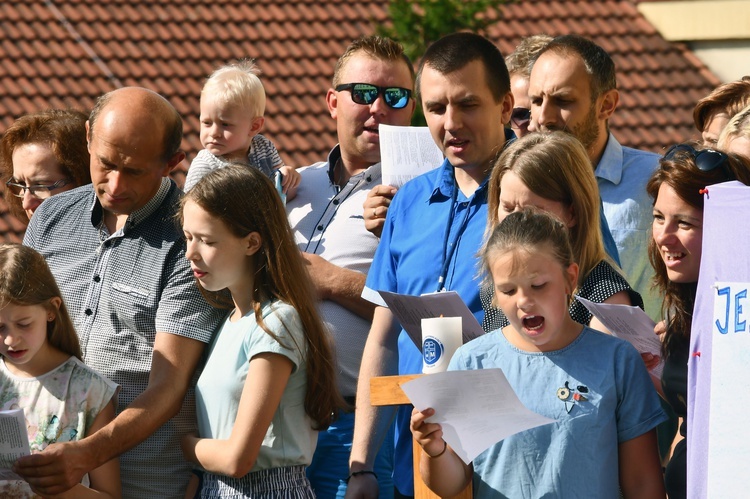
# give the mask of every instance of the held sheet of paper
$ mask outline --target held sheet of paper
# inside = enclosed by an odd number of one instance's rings
[[[402,384],[401,387],[412,403],[419,410],[434,408],[435,414],[426,421],[441,424],[444,439],[467,465],[478,455],[496,443],[516,433],[555,422],[555,420],[536,414],[524,407],[509,384],[501,369],[479,369],[481,370],[451,371],[425,375]]]
[[[379,129],[382,180],[383,184],[399,188],[409,180],[438,167],[443,163],[444,159],[442,152],[434,142],[427,127],[409,127],[380,124]]]
[[[455,291],[448,291],[425,294],[420,296],[405,295],[384,291],[378,291],[383,300],[417,347],[422,350],[422,340],[421,319],[437,317],[462,317],[463,344],[475,338],[484,334],[480,324],[460,297]]]
[[[632,344],[639,353],[650,353],[661,357],[661,342],[659,338],[654,332],[655,323],[643,310],[636,306],[631,306],[616,304],[595,303],[576,295],[576,299],[580,302],[611,331],[614,336],[625,340]],[[651,369],[649,373],[656,378],[661,379],[664,362],[660,361],[658,365]]]
[[[21,477],[11,471],[14,462],[20,457],[30,455],[30,448],[23,409],[13,409],[15,410],[0,411],[0,480],[23,480]]]

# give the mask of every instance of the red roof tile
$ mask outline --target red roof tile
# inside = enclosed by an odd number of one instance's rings
[[[207,75],[216,67],[238,57],[257,57],[267,91],[268,101],[264,134],[274,141],[286,163],[297,166],[323,159],[336,140],[334,124],[327,111],[324,98],[336,59],[350,41],[360,35],[374,32],[374,26],[388,21],[386,2],[371,0],[255,0],[215,0],[209,4],[202,0],[110,0],[106,2],[55,0],[53,9],[43,0],[27,0],[23,2],[0,2],[0,22],[4,35],[0,44],[0,127],[5,128],[20,115],[59,105],[88,110],[98,96],[120,84],[146,86],[168,97],[185,119],[185,149],[191,159],[199,148],[197,118],[200,89]],[[720,82],[684,45],[666,42],[637,11],[632,0],[562,0],[540,1],[519,0],[502,7],[503,18],[487,30],[505,55],[511,51],[522,37],[541,32],[553,35],[575,32],[592,38],[611,53],[618,67],[618,83],[622,93],[621,104],[610,124],[623,144],[653,150],[693,136],[691,113],[694,102]],[[8,215],[4,201],[0,198],[0,238],[20,240],[24,225]],[[184,181],[185,162],[174,175],[178,182]],[[61,24],[59,14],[69,25]],[[92,51],[100,60],[92,60]]]

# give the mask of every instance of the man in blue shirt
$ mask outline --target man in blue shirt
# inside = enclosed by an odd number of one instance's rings
[[[653,273],[646,251],[651,235],[652,213],[652,201],[646,192],[645,186],[658,163],[658,155],[621,146],[609,130],[608,121],[617,108],[620,96],[616,86],[615,66],[610,56],[600,47],[588,39],[573,34],[555,38],[541,50],[532,67],[529,86],[532,116],[529,131],[564,130],[578,138],[586,148],[594,167],[604,208],[604,214],[617,247],[622,268],[631,286],[642,295],[647,313],[656,320],[659,316],[660,301],[650,288],[650,279]]]
[[[508,74],[502,54],[489,40],[471,33],[456,33],[445,37],[434,43],[423,56],[417,75],[417,86],[426,120],[433,138],[447,158],[442,166],[407,183],[397,192],[390,205],[375,257],[362,296],[378,304],[366,344],[358,383],[354,441],[350,461],[350,472],[359,472],[350,479],[347,497],[377,497],[377,482],[372,474],[374,457],[392,420],[394,409],[370,407],[369,379],[374,376],[422,372],[421,354],[380,299],[377,291],[384,290],[405,294],[417,295],[445,289],[457,291],[481,323],[482,317],[476,255],[481,245],[487,218],[487,180],[494,160],[506,143],[504,123],[508,122],[513,105]],[[410,409],[402,408],[398,414],[394,478],[396,497],[413,496],[411,436],[408,426]]]

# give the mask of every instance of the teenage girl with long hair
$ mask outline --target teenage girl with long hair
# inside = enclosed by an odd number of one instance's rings
[[[317,312],[313,288],[290,229],[282,203],[271,181],[259,171],[235,164],[208,174],[196,184],[184,198],[181,218],[187,242],[187,256],[200,289],[216,305],[226,304],[226,290],[231,296],[230,311],[210,348],[208,360],[196,387],[199,436],[187,436],[182,444],[186,457],[200,466],[201,481],[196,497],[250,497],[255,498],[314,497],[303,468],[311,461],[317,438],[317,430],[325,429],[334,417],[342,401],[336,389],[331,345],[328,334]]]

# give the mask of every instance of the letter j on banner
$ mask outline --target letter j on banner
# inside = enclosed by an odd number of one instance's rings
[[[747,431],[746,415],[750,409],[750,392],[747,381],[750,376],[750,331],[747,320],[750,316],[749,283],[731,282],[718,282],[714,287],[714,308],[711,337],[712,347],[710,408],[708,450],[708,497],[747,497],[746,477],[737,472],[737,464],[750,461],[750,435]]]

